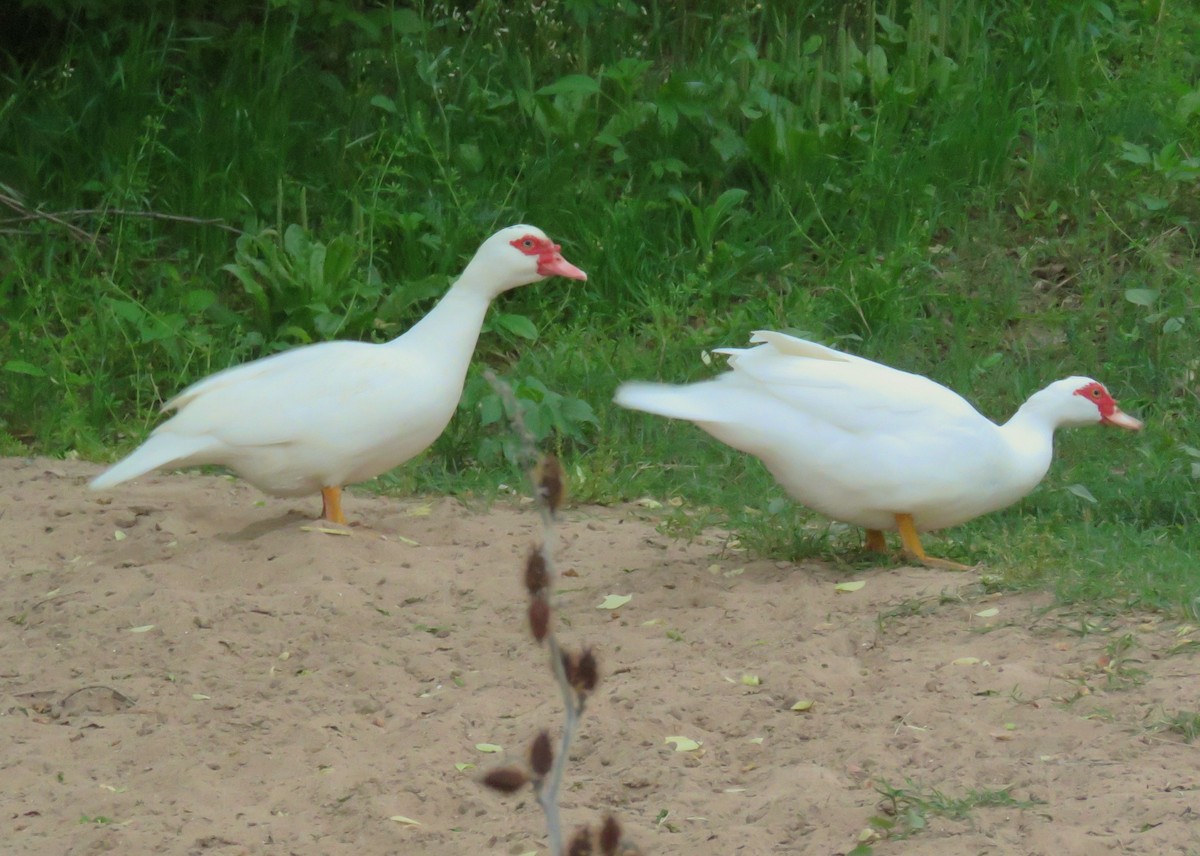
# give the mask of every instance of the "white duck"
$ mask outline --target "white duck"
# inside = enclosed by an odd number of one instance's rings
[[[92,489],[104,489],[164,466],[223,465],[267,493],[285,497],[322,493],[324,518],[342,524],[341,486],[371,478],[408,460],[427,448],[447,426],[460,399],[468,366],[490,301],[502,292],[555,275],[585,281],[586,274],[563,257],[558,246],[536,227],[518,224],[498,231],[483,243],[457,281],[425,317],[400,337],[384,344],[339,341],[311,344],[228,369],[191,385],[163,407],[177,413],[154,430],[141,446],[91,482]]]
[[[750,340],[759,347],[717,351],[729,355],[730,371],[708,381],[681,386],[630,382],[619,387],[614,400],[623,407],[691,421],[724,443],[760,458],[791,497],[828,517],[865,528],[868,549],[885,550],[883,530],[898,529],[907,555],[931,567],[963,569],[963,565],[925,555],[917,532],[945,528],[1007,506],[1030,493],[1048,471],[1055,428],[1103,423],[1137,431],[1143,423],[1121,411],[1103,385],[1085,376],[1059,380],[1031,396],[1005,425],[995,425],[957,394],[931,380],[781,333],[759,330]]]

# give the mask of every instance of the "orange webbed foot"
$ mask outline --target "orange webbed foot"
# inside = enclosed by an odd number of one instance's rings
[[[922,546],[911,515],[904,513],[895,515],[898,530],[903,543],[904,553],[912,559],[927,567],[952,571],[966,571],[973,570],[974,566],[964,565],[950,560],[928,556]]]

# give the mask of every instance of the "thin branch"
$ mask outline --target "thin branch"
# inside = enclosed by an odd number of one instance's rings
[[[229,225],[219,218],[204,218],[151,211],[135,211],[112,208],[103,209],[74,209],[52,213],[39,211],[28,212],[21,216],[0,219],[0,224],[20,222],[42,219],[48,219],[60,222],[69,219],[78,219],[91,216],[111,216],[136,217],[206,226],[212,226],[237,235],[245,234],[243,230]]]
[[[76,238],[81,241],[93,244],[97,243],[99,237],[89,233],[51,213],[35,211],[24,206],[16,197],[0,191],[0,202],[25,216],[25,219],[44,219],[66,228]]]

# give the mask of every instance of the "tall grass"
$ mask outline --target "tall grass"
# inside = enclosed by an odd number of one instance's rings
[[[0,226],[0,428],[7,448],[100,456],[136,441],[153,423],[156,404],[187,382],[229,364],[311,339],[392,337],[422,314],[483,237],[498,225],[523,220],[545,227],[592,276],[584,287],[550,283],[509,295],[494,309],[478,360],[518,380],[523,401],[595,500],[674,494],[730,513],[750,544],[779,554],[811,551],[810,539],[781,543],[798,518],[760,468],[689,428],[614,410],[607,403],[617,381],[633,377],[685,380],[712,374],[699,355],[764,326],[798,331],[946,382],[1001,419],[1035,389],[1069,372],[1095,374],[1151,426],[1139,439],[1086,432],[1063,435],[1051,479],[1019,508],[949,534],[999,564],[1038,564],[1038,531],[1082,544],[1121,543],[1128,554],[1099,559],[1117,580],[1132,561],[1182,568],[1197,517],[1196,247],[1200,209],[1198,12],[1186,4],[1088,0],[1051,4],[932,0],[857,3],[575,0],[539,4],[416,2],[410,4],[275,2],[253,12],[234,2],[118,4],[25,0],[22,22],[44,33],[37,54],[15,37],[7,46],[0,114],[0,180],[12,214]],[[475,380],[456,421],[428,458],[398,476],[404,489],[485,488],[510,477],[497,428],[499,403]],[[1147,599],[1189,604],[1200,584],[1178,588],[1141,587]]]

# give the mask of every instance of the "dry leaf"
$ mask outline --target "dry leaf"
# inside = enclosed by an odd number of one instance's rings
[[[600,609],[613,610],[621,608],[632,600],[632,595],[617,595],[611,594],[606,596],[602,602],[597,608]]]
[[[674,744],[675,751],[680,752],[693,751],[701,747],[701,743],[685,736],[669,736],[665,738],[665,742]]]
[[[300,527],[300,531],[312,532],[316,532],[329,535],[348,536],[351,534],[349,529],[336,529],[329,527],[305,525]]]
[[[839,583],[835,585],[835,591],[842,593],[856,592],[865,586],[865,581],[859,580]]]

